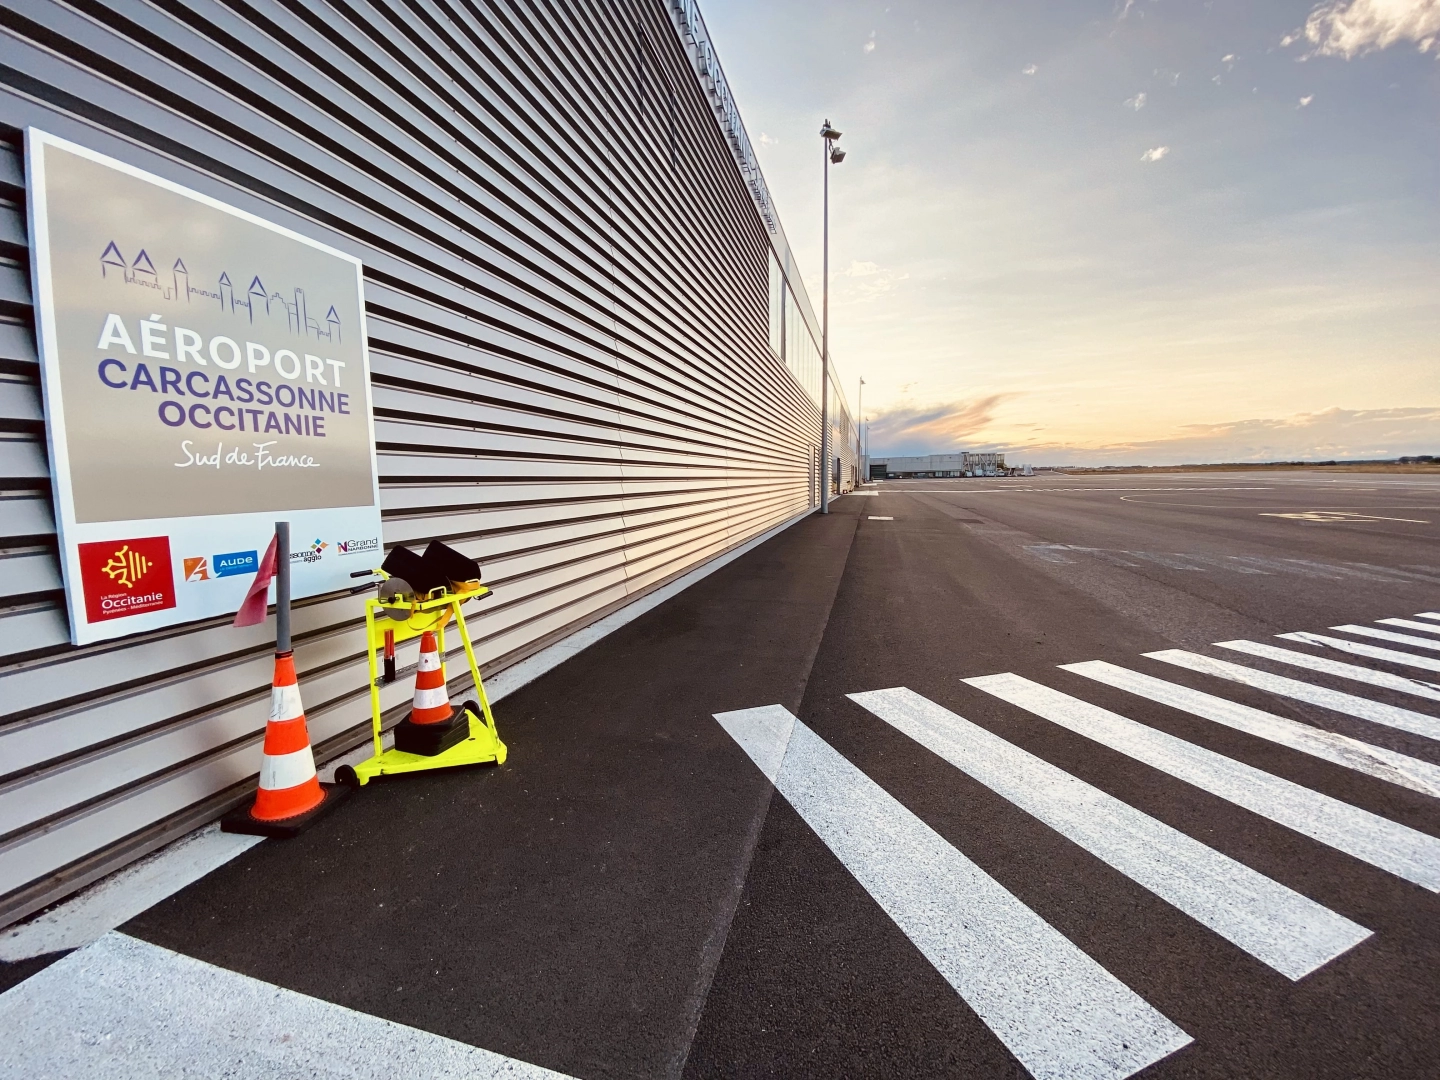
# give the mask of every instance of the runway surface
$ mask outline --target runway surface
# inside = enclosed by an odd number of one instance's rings
[[[0,1075],[123,1075],[185,1018],[166,1055],[204,1075],[408,1075],[565,1075],[577,1077],[1431,1077],[1439,1074],[1440,854],[1440,478],[1326,471],[886,481],[806,519],[506,698],[496,716],[512,754],[505,767],[374,783],[307,835],[246,850],[84,949],[0,967],[15,987],[0,997],[0,1022],[26,1035],[0,1051]],[[247,1043],[244,1017],[269,1001],[277,1010]]]

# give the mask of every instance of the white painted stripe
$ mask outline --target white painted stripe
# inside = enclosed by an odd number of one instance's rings
[[[1440,641],[1437,641],[1354,624],[1329,627],[1333,630],[1433,650],[1440,651]]]
[[[303,715],[303,706],[298,685],[291,684],[283,686],[272,686],[272,698],[269,719],[277,721],[293,720]]]
[[[1440,612],[1427,612],[1416,613],[1415,617],[1420,618],[1436,620],[1440,620]]]
[[[1383,618],[1376,620],[1380,624],[1399,627],[1405,629],[1417,630],[1427,633],[1440,634],[1440,625],[1422,622],[1411,619],[1395,618]]]
[[[1183,650],[1165,650],[1144,655],[1148,657],[1335,711],[1340,713],[1440,741],[1440,717],[1376,701]]]
[[[1281,639],[1328,647],[1352,654],[1425,670],[1440,672],[1440,660],[1357,642],[1306,632],[1296,632],[1275,635]]]
[[[268,790],[281,790],[301,784],[316,775],[316,771],[311,748],[307,746],[300,750],[280,755],[263,755],[259,777],[259,787]]]
[[[1061,666],[1066,670],[1321,759],[1433,797],[1440,797],[1440,767],[1404,754],[1159,679],[1102,661]],[[1202,672],[1207,669],[1159,654],[1146,654]]]
[[[1032,1075],[1042,1080],[1120,1080],[1190,1043],[1191,1038],[1097,964],[782,707],[771,706],[716,715],[717,719],[871,896]]]
[[[439,670],[441,667],[441,662],[438,650],[436,651],[426,651],[422,650],[420,653],[417,668],[417,672],[426,672]]]
[[[868,517],[868,520],[877,521],[894,521],[894,516],[875,516],[873,515]]]
[[[1010,673],[964,680],[969,684],[1239,806],[1435,892],[1440,892],[1440,840],[1402,825],[1016,675]]]
[[[448,689],[443,686],[432,688],[416,688],[412,707],[418,709],[433,709],[448,704]]]
[[[262,841],[263,837],[224,833],[216,823],[189,834],[116,873],[101,879],[75,896],[40,915],[0,932],[0,961],[11,962],[83,947]]]
[[[84,1077],[88,1080],[128,1080],[135,1077],[226,1077],[235,1080],[274,1080],[279,1077],[345,1077],[354,1080],[387,1080],[399,1076],[455,1080],[564,1080],[563,1074],[307,996],[112,931],[0,995],[0,1029],[6,1033],[0,1078]]]
[[[1246,640],[1234,640],[1216,643],[1216,647],[1224,648],[1338,677],[1361,682],[1440,702],[1440,686],[1402,676],[1353,665]]]
[[[847,696],[920,744],[1212,930],[1291,979],[1296,981],[1371,935],[1371,931],[1247,867],[907,689],[897,688]]]

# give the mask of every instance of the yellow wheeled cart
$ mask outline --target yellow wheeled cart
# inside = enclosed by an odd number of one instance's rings
[[[477,582],[460,592],[439,588],[424,599],[384,595],[369,598],[366,603],[366,626],[374,755],[356,766],[341,766],[336,773],[336,781],[362,787],[375,777],[474,764],[503,764],[508,753],[498,734],[461,608],[464,603],[490,595],[490,590]],[[466,701],[461,708],[469,724],[468,737],[432,757],[383,747],[380,690],[383,681],[377,663],[377,652],[393,656],[394,646],[430,631],[437,633],[440,657],[445,655],[445,625],[453,617],[463,645],[478,698]]]

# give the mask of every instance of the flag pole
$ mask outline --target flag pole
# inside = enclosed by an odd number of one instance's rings
[[[275,525],[276,541],[276,652],[278,656],[292,653],[291,626],[290,526],[288,521],[277,521]]]

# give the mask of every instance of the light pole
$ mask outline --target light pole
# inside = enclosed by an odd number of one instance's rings
[[[826,118],[820,131],[824,159],[823,171],[822,310],[822,388],[821,414],[822,432],[821,498],[820,513],[829,514],[831,453],[830,444],[829,396],[828,319],[828,170],[831,164],[840,164],[844,159],[846,153],[835,144],[842,135]]]
[[[858,469],[860,474],[857,478],[857,488],[868,479],[863,443],[863,430],[864,426],[863,409],[863,388],[866,381],[860,376],[857,394],[857,455]]]

